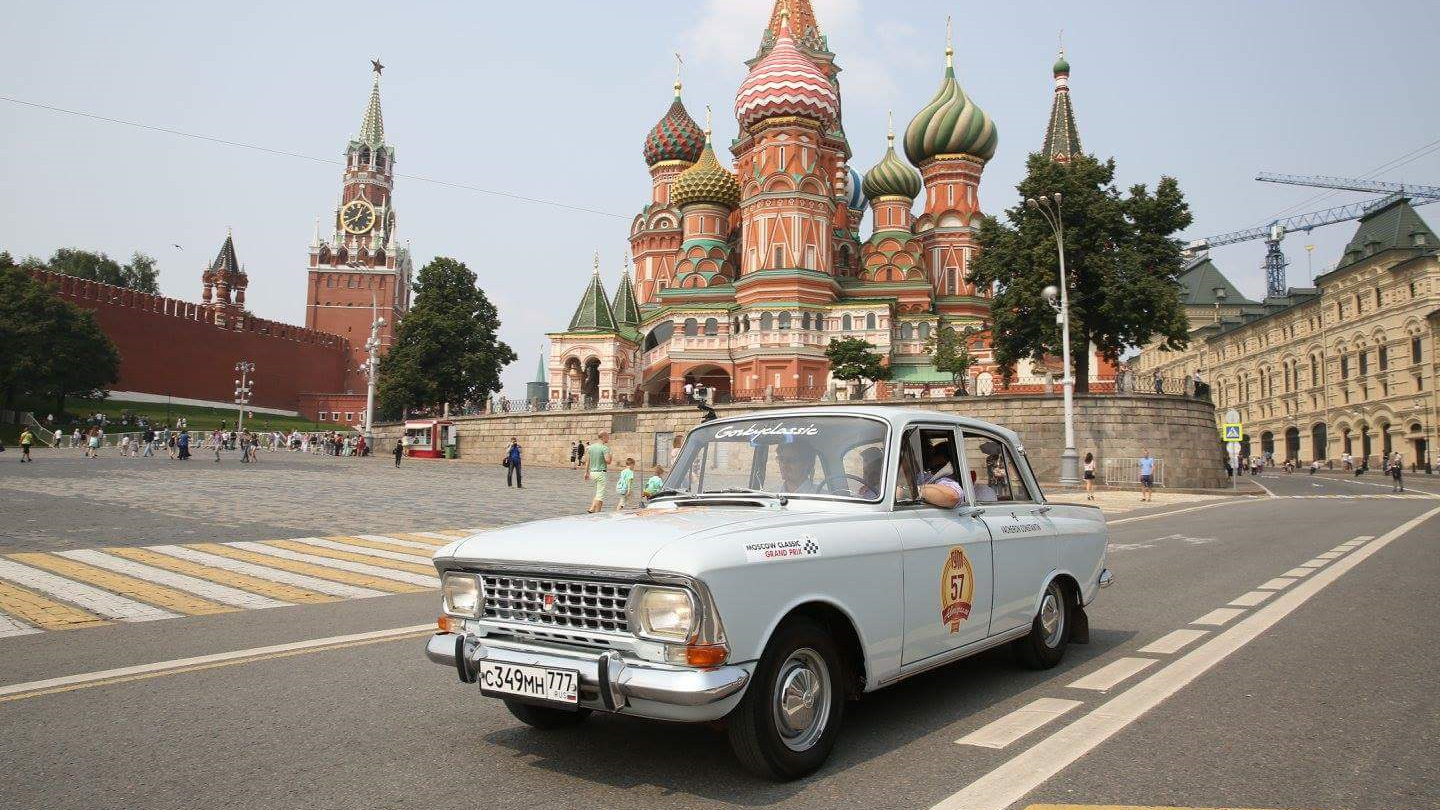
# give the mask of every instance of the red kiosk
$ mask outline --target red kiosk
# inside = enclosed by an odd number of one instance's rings
[[[454,457],[453,448],[448,455],[446,449],[455,447],[453,421],[442,419],[406,420],[405,427],[405,441],[408,456],[418,458],[431,458]]]

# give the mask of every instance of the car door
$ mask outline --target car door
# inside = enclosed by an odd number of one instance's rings
[[[963,498],[959,508],[944,509],[914,501],[914,479],[923,473],[926,455],[936,460],[928,474],[948,475],[959,481],[961,468],[957,454],[957,435],[952,425],[917,425],[906,429],[899,450],[902,458],[893,466],[896,472],[894,518],[904,557],[904,638],[901,665],[916,664],[984,639],[989,632],[991,605],[991,537],[984,523],[972,516]]]
[[[988,527],[992,540],[993,579],[994,587],[991,633],[997,634],[1029,625],[1033,619],[1041,587],[1057,564],[1058,550],[1053,522],[1046,517],[1046,509],[1019,466],[1008,442],[984,431],[967,428],[962,431],[966,465],[970,471],[968,484],[977,508],[982,511],[978,519]]]

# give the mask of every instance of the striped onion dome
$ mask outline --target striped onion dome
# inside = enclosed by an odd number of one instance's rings
[[[922,187],[920,174],[897,155],[894,148],[894,135],[891,133],[887,150],[883,158],[865,174],[863,184],[863,193],[872,200],[887,196],[897,196],[912,200],[918,196]]]
[[[695,164],[679,174],[672,183],[669,198],[671,204],[678,208],[695,203],[708,203],[733,208],[739,206],[741,191],[737,178],[719,163],[707,134],[702,152]]]
[[[688,113],[680,99],[680,86],[677,81],[673,103],[665,114],[650,131],[645,140],[644,153],[646,164],[651,166],[664,161],[682,161],[692,163],[699,158],[705,142],[704,133]]]
[[[840,108],[838,92],[818,66],[795,45],[788,23],[784,22],[774,47],[766,56],[755,64],[738,90],[735,105],[735,115],[743,131],[765,119],[778,116],[800,116],[817,120],[829,131],[836,126]]]
[[[910,161],[916,165],[940,155],[965,154],[987,161],[994,155],[998,142],[996,127],[988,115],[966,96],[955,77],[953,65],[953,51],[947,47],[945,73],[940,87],[933,99],[912,119],[904,135],[904,149]]]
[[[863,179],[856,168],[850,167],[846,179],[845,193],[847,208],[853,211],[864,211],[869,203],[863,190]]]

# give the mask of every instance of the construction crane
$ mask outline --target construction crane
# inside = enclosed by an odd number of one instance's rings
[[[1361,202],[1273,221],[1267,225],[1223,234],[1195,241],[1186,246],[1188,251],[1197,252],[1220,246],[1259,239],[1263,239],[1268,247],[1264,263],[1267,282],[1266,297],[1280,297],[1286,294],[1286,282],[1285,271],[1288,261],[1279,246],[1286,233],[1293,231],[1308,232],[1317,227],[1361,218],[1372,211],[1380,209],[1402,199],[1410,199],[1415,207],[1440,200],[1440,189],[1436,189],[1433,195],[1421,192],[1410,193],[1409,188],[1425,189],[1434,187],[1407,187],[1407,191],[1393,191],[1381,199]]]
[[[1301,176],[1261,172],[1255,179],[1264,182],[1341,190],[1388,194],[1402,194],[1416,200],[1425,199],[1440,199],[1440,186],[1427,186],[1362,179],[1344,178],[1324,176]]]

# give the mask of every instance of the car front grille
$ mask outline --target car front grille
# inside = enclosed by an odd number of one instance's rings
[[[490,620],[598,633],[626,634],[630,632],[625,608],[633,585],[622,583],[514,575],[482,574],[484,593],[484,618]]]

